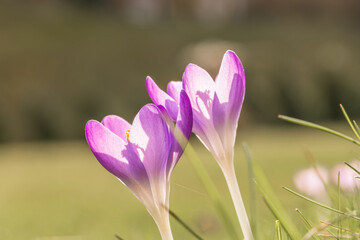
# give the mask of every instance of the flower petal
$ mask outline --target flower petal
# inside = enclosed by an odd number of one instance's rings
[[[180,93],[182,89],[182,81],[170,81],[167,86],[167,92],[169,96],[171,96],[178,104],[180,101]]]
[[[209,140],[206,136],[211,132],[212,134],[215,130],[213,126],[212,117],[212,103],[214,95],[215,83],[212,79],[210,75],[203,69],[193,64],[189,64],[186,68],[183,77],[183,88],[186,92],[190,100],[193,111],[193,131],[209,150],[212,148]]]
[[[126,137],[126,133],[129,129],[130,131],[131,126],[127,121],[122,118],[118,116],[113,115],[109,115],[109,116],[104,117],[102,121],[101,122],[104,126],[121,138],[123,141],[127,142]]]
[[[172,171],[182,154],[190,137],[192,131],[193,119],[192,114],[192,110],[189,98],[183,89],[180,94],[180,103],[179,107],[180,109],[176,123],[176,125],[172,135],[173,139],[171,148],[169,160],[167,168],[168,174],[170,175]]]
[[[237,57],[235,53],[231,51],[227,51],[224,56],[222,62],[216,81],[216,93],[214,94],[214,98],[212,112],[214,126],[218,133],[225,150],[228,154],[232,154],[235,141],[238,122],[239,117],[244,99],[245,91],[245,79],[244,70],[239,58]]]
[[[180,102],[179,106],[180,110],[176,121],[176,128],[178,128],[182,133],[185,137],[187,142],[189,140],[191,132],[192,132],[193,120],[192,108],[191,105],[190,100],[188,96],[184,90],[181,90],[180,95]]]
[[[85,129],[85,136],[91,150],[102,166],[121,180],[126,185],[130,188],[137,182],[146,181],[147,179],[147,174],[144,167],[136,153],[131,149],[128,148],[127,144],[116,135],[99,122],[94,120],[91,120],[87,122]]]
[[[154,104],[164,106],[168,112],[171,118],[175,121],[178,113],[178,105],[173,98],[171,98],[168,94],[161,90],[151,78],[152,77],[147,77],[146,80],[146,85],[148,93],[150,97]]]
[[[156,106],[152,104],[148,104],[143,107],[136,116],[133,122],[129,137],[129,141],[138,153],[140,158],[143,163],[150,178],[153,177],[158,176],[160,172],[164,170],[168,158],[170,145],[169,136],[169,129],[159,110]]]
[[[186,68],[183,77],[183,88],[188,95],[191,102],[192,107],[195,111],[194,116],[196,118],[206,119],[210,119],[211,117],[212,100],[213,98],[215,88],[215,84],[213,80],[209,74],[203,69],[198,66],[193,64],[189,64]]]
[[[167,110],[161,105],[158,105],[157,107],[158,109],[161,113],[164,120],[167,124],[172,131],[174,127],[174,125],[173,121],[169,115]]]
[[[149,177],[153,199],[155,204],[167,202],[167,194],[170,186],[167,177],[167,165],[169,158],[169,153],[171,146],[170,130],[164,119],[159,109],[154,104],[148,104],[143,107],[136,116],[133,122],[129,138],[129,144],[131,144],[134,150],[137,151]]]
[[[213,110],[216,111],[222,109],[224,109],[226,112],[225,118],[229,118],[233,122],[238,120],[244,99],[245,93],[245,76],[243,67],[241,61],[233,51],[227,51],[224,56],[222,62],[218,75],[216,79],[216,93],[219,101],[219,105]],[[214,112],[212,113],[215,115],[218,113]]]

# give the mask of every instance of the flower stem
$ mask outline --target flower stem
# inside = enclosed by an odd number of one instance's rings
[[[234,168],[233,166],[232,166],[227,169],[223,169],[223,173],[224,175],[230,192],[234,205],[238,218],[244,237],[245,240],[252,240],[254,239],[249,222],[244,204],[242,199],[237,180]]]
[[[173,240],[173,238],[170,226],[169,218],[169,214],[167,211],[167,214],[162,215],[157,219],[155,219],[155,221],[157,225],[162,238],[162,240]]]

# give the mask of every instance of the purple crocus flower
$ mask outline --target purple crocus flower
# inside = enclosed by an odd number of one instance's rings
[[[166,93],[161,90],[149,76],[146,82],[149,95],[151,99],[155,104],[164,106],[169,113],[171,118],[175,120],[178,112],[179,94],[183,88],[190,98],[194,116],[193,131],[214,156],[217,161],[222,168],[227,168],[233,164],[234,147],[238,122],[245,94],[245,79],[244,70],[240,60],[233,51],[227,51],[223,58],[219,73],[215,81],[212,78],[204,69],[194,64],[188,64],[183,75],[183,81],[175,81],[169,82]]]
[[[142,202],[155,221],[158,227],[163,239],[173,239],[169,223],[169,217],[168,208],[169,204],[170,176],[173,169],[179,159],[190,136],[192,127],[192,112],[190,102],[186,93],[183,90],[179,96],[180,101],[178,114],[175,120],[176,124],[168,121],[168,117],[166,111],[160,106],[158,107],[152,104],[144,105],[136,116],[132,125],[120,117],[111,115],[104,118],[101,123],[95,120],[91,120],[87,122],[85,130],[86,139],[92,151],[102,166],[115,176],[132,191],[135,196]]]
[[[220,166],[227,181],[244,235],[246,239],[253,239],[248,219],[242,201],[234,169],[234,147],[238,122],[245,95],[245,76],[243,67],[241,61],[233,51],[227,51],[224,55],[218,75],[214,81],[207,71],[194,64],[189,64],[186,68],[183,77],[182,82],[174,81],[170,82],[167,87],[167,93],[161,90],[149,76],[146,81],[147,89],[150,97],[155,104],[160,105],[167,109],[170,116],[173,120],[176,118],[179,107],[179,94],[182,89],[186,91],[190,99],[193,112],[193,131],[205,146],[212,154]]]

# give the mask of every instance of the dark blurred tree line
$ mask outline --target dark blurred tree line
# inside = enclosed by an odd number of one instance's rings
[[[294,13],[324,15],[355,15],[357,18],[360,10],[360,3],[356,0],[320,0],[316,1],[310,0],[295,0],[291,1],[285,0],[227,0],[220,1],[210,0],[66,0],[70,3],[87,7],[101,7],[123,13],[135,6],[139,6],[143,5],[147,8],[150,4],[154,6],[152,11],[158,10],[158,15],[165,17],[183,15],[187,16],[196,15],[201,11],[214,11],[211,7],[207,7],[204,5],[214,5],[218,8],[224,8],[224,14],[237,15],[242,14],[247,11],[252,13],[256,12],[266,14],[292,14]],[[213,15],[207,17],[218,17]],[[227,7],[222,7],[223,4]]]
[[[130,1],[102,0],[60,0],[7,1],[3,0],[0,5],[0,141],[17,141],[47,139],[67,139],[83,137],[83,128],[88,119],[101,119],[104,115],[117,114],[131,120],[143,104],[150,102],[145,90],[145,77],[150,74],[164,90],[169,80],[180,80],[186,64],[192,62],[204,67],[215,77],[223,54],[227,48],[235,50],[244,63],[247,80],[246,100],[241,120],[242,125],[254,122],[278,123],[276,116],[280,113],[315,121],[335,120],[342,116],[337,105],[342,102],[354,119],[360,117],[360,68],[360,50],[359,1],[345,0],[339,5],[336,0],[319,1],[297,0],[291,1],[275,0],[271,3],[263,0],[245,1],[240,5],[234,5],[228,10],[220,5],[198,10],[206,1],[176,1],[157,1],[159,8],[148,5],[150,1],[136,1],[146,6],[131,5]],[[135,19],[137,10],[144,19]]]
[[[199,20],[206,22],[221,21],[231,21],[235,19],[240,19],[247,15],[261,14],[270,15],[290,15],[297,14],[311,16],[340,16],[353,17],[359,19],[360,11],[360,2],[357,0],[319,0],[315,1],[311,0],[294,0],[290,1],[286,0],[224,0],[220,1],[216,0],[26,0],[2,0],[4,3],[8,2],[24,4],[39,5],[43,4],[60,6],[68,5],[76,6],[80,8],[101,10],[114,13],[124,17],[129,20],[137,22],[145,22],[168,19],[189,18]]]

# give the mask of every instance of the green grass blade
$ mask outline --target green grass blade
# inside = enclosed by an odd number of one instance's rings
[[[299,239],[301,235],[292,220],[282,206],[272,188],[269,182],[261,168],[252,158],[249,150],[246,144],[242,146],[244,146],[246,154],[248,154],[247,158],[250,164],[254,174],[254,185],[262,194],[264,198],[265,202],[273,213],[276,219],[280,220],[283,228],[292,239]]]
[[[300,210],[296,208],[295,210],[299,215],[301,219],[304,223],[307,230],[308,231],[310,231],[313,227],[307,219]],[[313,235],[313,238],[317,240],[321,240],[320,237],[316,236],[318,235]]]
[[[275,221],[276,235],[276,240],[280,240],[284,239],[282,237],[281,225],[279,220],[277,220]]]
[[[232,239],[240,239],[238,235],[231,219],[229,215],[226,210],[226,209],[221,200],[220,195],[217,189],[197,155],[190,143],[188,143],[185,153],[191,164],[198,176],[209,196],[217,212],[223,223],[224,227]]]
[[[353,119],[353,123],[358,134],[360,135],[360,129],[356,121],[354,120]]]
[[[319,222],[326,224],[330,227],[334,229],[344,231],[342,232],[347,232],[353,235],[354,236],[356,236],[356,234],[359,238],[360,234],[360,233],[353,232],[352,230],[347,228],[343,228],[339,226],[337,226],[333,224],[322,221]]]
[[[318,235],[324,237],[336,238],[340,237],[341,240],[342,239],[341,236],[337,236],[332,233],[329,230],[328,233],[330,234],[323,235],[325,234],[320,234],[320,232],[328,228],[332,223],[341,221],[347,218],[354,216],[353,213],[355,212],[350,212],[350,214],[347,213],[338,217],[335,218],[327,222],[321,221],[320,225],[317,226],[311,229],[303,238],[303,240],[307,240],[314,236],[314,235]]]
[[[312,225],[310,223],[299,209],[296,208],[295,210],[299,215],[301,219],[305,224],[306,227],[309,231],[312,227]]]
[[[204,239],[191,228],[176,214],[172,211],[173,210],[168,209],[170,215],[179,223],[189,232],[197,239],[199,240],[203,240]]]
[[[302,120],[286,116],[282,115],[278,115],[278,119],[279,118],[286,121],[300,125],[305,126],[312,128],[329,133],[342,138],[355,144],[359,146],[360,146],[360,141],[358,141],[346,135],[331,129],[317,124]]]
[[[307,201],[324,208],[339,214],[352,218],[356,220],[360,221],[360,218],[356,216],[352,215],[348,215],[348,214],[333,208],[326,205],[320,203],[307,197],[300,194],[286,187],[283,187],[284,189],[293,194]]]
[[[341,184],[340,179],[340,170],[338,173],[338,210],[341,211],[341,193],[340,182]],[[339,225],[338,234],[340,237],[341,233],[341,228],[340,230],[341,225],[340,227],[341,222],[339,220],[338,222],[338,227]]]
[[[246,143],[243,143],[243,146],[245,154],[247,160],[249,176],[249,192],[250,204],[251,202],[250,206],[250,222],[253,234],[254,234],[254,239],[257,239],[257,235],[256,208],[256,187],[254,181],[255,178],[254,173],[253,167],[251,154],[249,149]]]
[[[359,175],[360,175],[360,171],[353,167],[353,166],[346,162],[344,162],[344,163],[357,173]]]
[[[272,213],[276,219],[278,219],[281,223],[284,229],[291,239],[300,239],[300,234],[290,218],[287,215],[282,208],[278,206],[278,204],[273,202],[274,198],[272,198],[256,180],[254,180],[258,189],[261,193],[263,196],[265,202],[269,209]]]
[[[344,116],[346,119],[351,128],[358,139],[360,140],[360,137],[357,131],[351,121],[345,109],[342,105],[341,103],[340,106],[340,107],[344,115]]]

